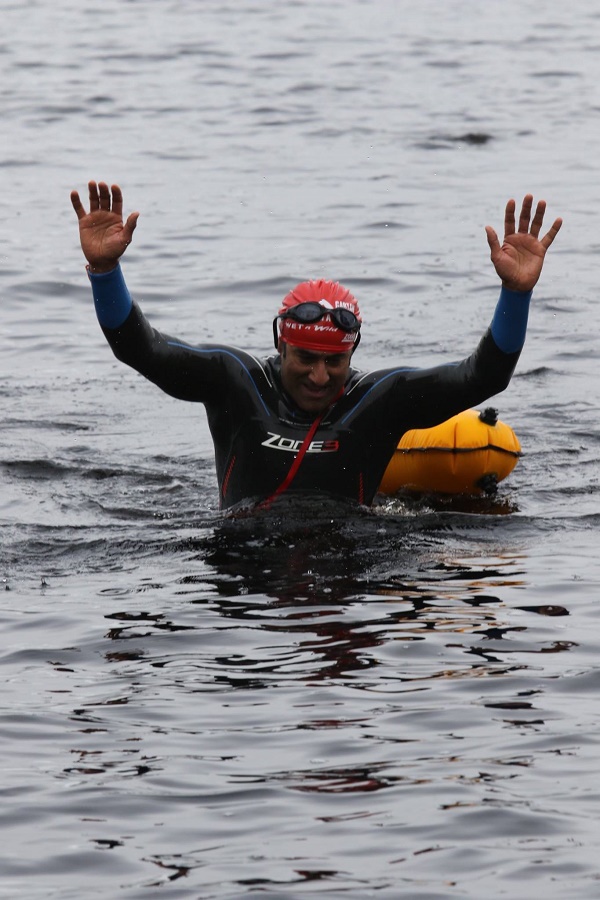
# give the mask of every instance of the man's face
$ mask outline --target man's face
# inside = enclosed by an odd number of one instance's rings
[[[316,415],[323,412],[330,407],[339,394],[347,379],[350,365],[351,351],[330,354],[310,351],[280,341],[279,348],[281,356],[281,375],[283,387],[300,409]]]

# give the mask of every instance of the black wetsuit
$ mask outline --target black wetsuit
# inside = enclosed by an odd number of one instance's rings
[[[141,373],[173,398],[204,403],[214,444],[221,507],[228,508],[244,501],[260,501],[271,496],[285,478],[314,418],[298,409],[282,388],[279,356],[261,360],[239,349],[215,344],[191,345],[155,330],[130,298],[119,270],[91,278],[99,321],[115,356]],[[364,373],[351,369],[343,396],[326,412],[288,491],[316,491],[366,504],[372,503],[384,472],[402,434],[409,429],[433,426],[505,389],[509,382],[524,342],[529,296],[502,291],[494,319],[474,353],[461,362],[424,369],[390,368]]]

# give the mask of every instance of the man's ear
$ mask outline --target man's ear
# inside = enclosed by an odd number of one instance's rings
[[[287,345],[286,342],[279,339],[277,345],[277,349],[280,354],[283,358],[285,358],[287,349]]]

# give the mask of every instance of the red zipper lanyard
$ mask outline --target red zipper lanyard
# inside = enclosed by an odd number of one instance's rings
[[[276,498],[287,490],[295,477],[302,461],[313,439],[319,425],[323,417],[321,413],[313,422],[286,476],[276,489],[271,496],[257,505],[256,509],[268,509]]]
[[[276,498],[287,490],[295,477],[325,413],[321,413],[312,423],[285,478],[271,495],[266,499],[257,504],[256,509],[268,509]],[[333,402],[332,407],[340,398],[344,392],[344,387],[340,392]]]

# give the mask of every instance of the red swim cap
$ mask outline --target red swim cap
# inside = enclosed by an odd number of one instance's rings
[[[359,338],[359,330],[350,332],[339,327],[328,314],[318,321],[307,323],[298,322],[291,318],[283,318],[279,320],[279,338],[289,344],[318,352],[333,353],[342,353],[353,349]],[[357,301],[348,289],[336,282],[321,280],[300,283],[286,295],[279,310],[280,316],[298,305],[310,302],[317,303],[326,309],[342,308],[351,312],[362,322],[361,316]]]

